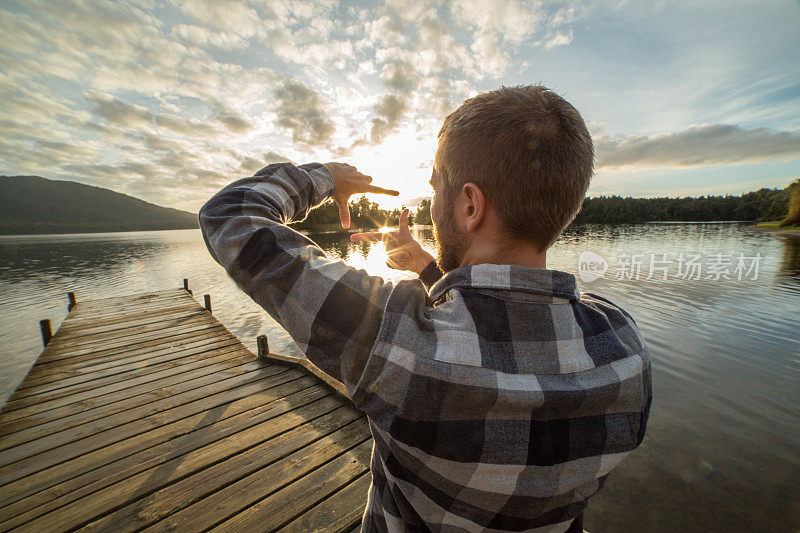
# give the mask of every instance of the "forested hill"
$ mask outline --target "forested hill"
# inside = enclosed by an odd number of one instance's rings
[[[37,176],[0,176],[0,234],[64,233],[126,231],[198,228],[197,215],[193,213],[159,206],[136,198],[107,189],[69,181],[52,180]]]

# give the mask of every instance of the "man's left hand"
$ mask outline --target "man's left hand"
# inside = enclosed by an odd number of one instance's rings
[[[397,231],[356,233],[350,236],[350,240],[354,242],[362,241],[371,242],[384,242],[388,256],[387,266],[394,269],[411,271],[419,274],[434,260],[433,256],[423,249],[419,243],[411,236],[408,224],[409,210],[405,209],[401,214]]]

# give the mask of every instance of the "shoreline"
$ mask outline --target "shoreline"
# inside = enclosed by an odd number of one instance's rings
[[[791,226],[786,228],[782,228],[765,226],[757,224],[754,224],[748,228],[760,232],[765,232],[781,234],[786,235],[793,235],[800,236],[800,227],[795,226]]]

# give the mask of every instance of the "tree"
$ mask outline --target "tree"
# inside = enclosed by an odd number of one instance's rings
[[[780,222],[779,227],[785,227],[789,226],[800,225],[800,179],[796,179],[793,183],[789,185],[788,190],[790,191],[789,208],[789,214]]]
[[[427,225],[433,224],[432,223],[430,210],[431,206],[431,199],[423,199],[418,208],[414,217],[414,223],[418,224]]]

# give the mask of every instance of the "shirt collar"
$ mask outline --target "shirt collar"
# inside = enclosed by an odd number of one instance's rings
[[[480,264],[455,269],[447,273],[430,288],[430,296],[433,301],[437,300],[449,290],[455,287],[522,291],[550,297],[555,297],[573,300],[580,300],[580,295],[574,275],[564,271],[524,267],[516,265]]]

